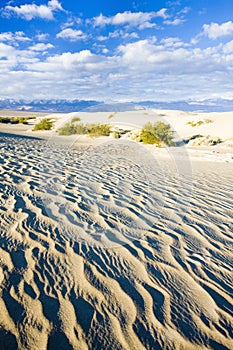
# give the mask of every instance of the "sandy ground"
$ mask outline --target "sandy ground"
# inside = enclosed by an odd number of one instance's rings
[[[72,137],[66,138],[49,133],[36,133],[37,139],[27,130],[9,130],[0,134],[0,166],[1,170],[0,195],[0,305],[0,349],[7,349],[122,349],[126,350],[151,349],[233,349],[232,272],[233,177],[230,147],[193,149],[187,153],[186,148],[157,149],[150,146],[144,146],[128,140],[92,139]]]

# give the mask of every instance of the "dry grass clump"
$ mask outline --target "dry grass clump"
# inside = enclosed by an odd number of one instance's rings
[[[173,138],[173,132],[170,125],[160,121],[153,124],[150,122],[146,123],[143,127],[141,131],[140,137],[140,141],[146,144],[155,144],[159,147],[161,147],[163,143],[164,144],[168,146],[172,146],[174,145]]]
[[[208,124],[213,123],[213,120],[209,119],[203,119],[205,120],[200,120],[196,122],[192,121],[187,122],[187,125],[189,125],[193,127],[200,126],[204,124]]]
[[[28,124],[28,120],[31,119],[33,119],[33,117],[10,117],[12,118],[8,117],[0,117],[0,123],[11,124]]]
[[[49,118],[45,118],[43,119],[38,123],[34,126],[33,131],[45,130],[49,130],[51,129],[53,125],[52,121]]]
[[[59,131],[59,135],[63,135],[67,136],[75,134],[88,135],[92,137],[105,136],[109,136],[110,132],[111,126],[107,124],[99,124],[101,123],[93,124],[87,124],[79,123],[75,124],[73,121],[66,123]]]

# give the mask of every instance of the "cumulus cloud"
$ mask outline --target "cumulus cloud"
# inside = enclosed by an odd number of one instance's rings
[[[2,43],[0,43],[0,58],[7,58],[13,54],[15,50],[12,46]]]
[[[181,18],[177,18],[173,20],[165,20],[164,23],[168,25],[169,25],[177,26],[182,24],[186,21],[185,20]]]
[[[22,42],[31,41],[31,39],[25,36],[25,33],[21,31],[16,31],[18,32],[4,32],[0,33],[0,41],[13,42],[18,42],[16,41]]]
[[[223,46],[223,52],[228,54],[229,53],[233,53],[233,40],[229,42]]]
[[[34,45],[30,47],[29,46],[29,50],[36,51],[45,51],[49,49],[54,48],[54,45],[50,44],[51,43],[46,44],[42,43],[38,43]]]
[[[4,87],[4,82],[13,89],[10,96],[18,97],[19,92],[25,97],[38,97],[42,92],[48,99],[61,95],[66,98],[103,99],[110,98],[119,100],[124,99],[132,100],[143,99],[175,99],[205,96],[217,92],[223,95],[232,90],[233,58],[232,52],[233,46],[232,41],[225,45],[220,45],[204,49],[187,46],[177,37],[157,41],[156,38],[140,40],[120,46],[112,54],[106,49],[97,55],[90,50],[84,50],[76,52],[65,52],[61,54],[48,54],[44,57],[40,51],[52,47],[37,44],[26,50],[17,50],[11,46],[0,42],[0,56],[4,59],[0,60],[0,81],[3,97],[10,93]]]
[[[64,10],[58,0],[50,0],[47,5],[26,4],[18,6],[9,6],[11,5],[6,6],[3,13],[7,16],[10,16],[15,15],[22,18],[26,20],[31,20],[35,18],[39,18],[49,20],[53,20],[54,18],[54,12],[58,10],[60,11]]]
[[[166,47],[173,47],[173,48],[189,46],[189,45],[183,42],[180,38],[176,37],[169,37],[161,40],[161,44],[162,44]]]
[[[233,34],[233,22],[231,21],[230,21],[220,24],[216,23],[206,24],[203,25],[203,34],[207,36],[211,39],[216,39],[220,37],[231,35]]]
[[[49,35],[48,33],[41,33],[37,34],[36,38],[40,41],[44,41],[48,39]]]
[[[88,36],[81,30],[75,30],[71,28],[68,28],[64,29],[55,36],[58,38],[67,39],[71,41],[76,41],[85,39]]]
[[[117,13],[117,14],[113,16],[107,17],[101,14],[93,19],[94,21],[94,26],[105,26],[110,24],[111,25],[126,25],[139,27],[139,29],[142,29],[155,26],[156,25],[150,21],[154,18],[159,17],[166,19],[164,18],[167,18],[166,11],[168,10],[164,8],[157,12],[136,12],[126,11],[122,13]]]

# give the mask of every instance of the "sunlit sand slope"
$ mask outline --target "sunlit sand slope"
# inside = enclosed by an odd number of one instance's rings
[[[147,349],[215,349],[233,349],[232,267],[233,263],[233,240],[232,236],[233,210],[233,185],[232,163],[190,162],[186,159],[179,163],[174,159],[151,159],[150,153],[143,153],[141,146],[136,149],[128,143],[111,142],[97,147],[85,146],[70,148],[63,143],[55,143],[37,139],[2,134],[0,140],[0,165],[1,171],[0,194],[0,309],[0,349],[78,349],[140,350]]]

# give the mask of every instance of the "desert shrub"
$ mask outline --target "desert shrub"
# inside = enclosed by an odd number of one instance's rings
[[[42,130],[49,130],[51,129],[53,125],[49,118],[45,118],[43,119],[38,123],[35,125],[33,130],[35,131]]]
[[[81,121],[80,117],[76,116],[77,117],[73,117],[71,121],[71,123],[73,123]]]
[[[210,119],[205,119],[204,121],[202,120],[196,121],[198,122],[191,121],[187,122],[187,125],[189,125],[193,127],[200,126],[204,124],[204,123],[207,124],[211,123],[214,121]]]
[[[174,145],[174,143],[172,140],[173,136],[173,132],[170,125],[160,121],[153,124],[149,122],[144,125],[142,129],[141,135],[141,139],[143,136],[144,140],[144,142],[142,138],[142,140],[145,144],[145,140],[151,141],[149,142],[152,143],[153,137],[156,144],[158,139],[160,142],[170,146]]]
[[[88,132],[89,136],[97,136],[95,137],[102,136],[109,136],[110,134],[110,132],[111,126],[107,124],[86,124],[87,130],[87,134]]]
[[[0,117],[0,123],[5,123],[5,124],[10,122],[10,119],[7,117]]]
[[[12,117],[10,121],[11,121],[12,124],[28,124],[28,119],[31,119],[28,117]]]
[[[59,129],[59,135],[63,135],[67,136],[69,135],[76,134],[76,125],[69,122],[67,123],[63,126],[63,127]]]
[[[10,119],[11,124],[18,124],[19,122],[19,118],[15,117],[14,117]]]
[[[187,140],[191,141],[189,140],[193,140],[197,138],[203,137],[203,135],[197,134],[192,136]]]
[[[189,125],[193,127],[197,126],[196,125],[196,123],[192,121],[190,121],[186,123],[188,124],[186,125]]]
[[[206,124],[213,123],[213,120],[211,119],[205,119],[205,122]]]
[[[155,144],[159,147],[161,147],[162,143],[160,139],[151,132],[149,130],[143,129],[140,135],[140,141],[141,141],[145,144]]]
[[[111,136],[116,139],[119,139],[120,137],[120,132],[118,131],[113,131],[115,132],[111,132],[110,135]]]
[[[111,114],[108,116],[108,119],[112,119],[115,115],[115,113]]]
[[[79,134],[86,134],[88,133],[88,129],[86,125],[82,123],[79,123],[75,125],[76,129],[76,132],[74,133]]]
[[[87,124],[79,123],[75,124],[71,122],[72,123],[69,122],[64,125],[59,131],[59,135],[63,135],[82,134],[87,134],[90,136],[109,136],[110,134],[110,125],[104,124]]]

